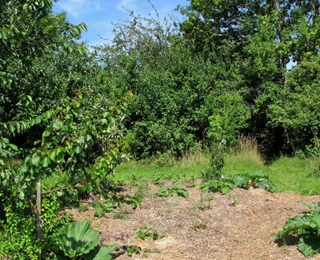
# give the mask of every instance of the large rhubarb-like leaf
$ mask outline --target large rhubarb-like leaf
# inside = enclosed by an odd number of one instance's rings
[[[83,256],[83,260],[110,260],[112,259],[111,252],[117,249],[117,246],[100,247],[98,246],[93,250],[91,251],[87,254]]]
[[[306,256],[310,256],[315,254],[319,252],[320,250],[320,240],[318,236],[314,234],[310,234],[312,235],[305,235],[300,237],[298,245],[298,249]]]
[[[64,253],[64,254],[72,259],[76,259],[78,257],[88,253],[92,250],[98,245],[99,241],[99,235],[100,235],[98,231],[92,229],[90,225],[92,221],[84,221],[82,222],[77,222],[70,224],[65,225],[60,228],[58,232],[57,240],[59,247]]]

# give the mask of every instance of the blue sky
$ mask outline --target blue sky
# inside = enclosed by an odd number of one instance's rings
[[[54,4],[54,12],[58,13],[63,11],[67,12],[68,20],[73,24],[78,24],[84,21],[88,26],[88,31],[83,33],[82,40],[86,41],[91,45],[102,44],[105,39],[112,40],[113,36],[113,27],[112,23],[116,24],[120,21],[126,20],[129,16],[127,9],[134,12],[136,16],[137,14],[147,18],[149,13],[154,14],[153,10],[150,4],[147,0],[60,0]],[[172,12],[177,5],[185,6],[189,4],[189,0],[152,0],[152,2],[159,14],[160,18],[163,18]]]

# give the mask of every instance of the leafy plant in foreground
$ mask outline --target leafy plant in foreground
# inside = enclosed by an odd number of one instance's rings
[[[309,208],[311,212],[307,213],[302,216],[296,216],[288,220],[285,224],[282,230],[277,233],[276,238],[277,239],[283,238],[286,235],[291,234],[295,234],[299,236],[298,249],[306,256],[311,256],[319,252],[320,252],[320,241],[319,237],[320,233],[320,202],[312,204],[308,204],[304,203]]]
[[[60,250],[63,252],[63,255],[55,255],[55,260],[72,259],[72,260],[80,258],[86,260],[98,259],[105,260],[112,259],[110,253],[115,250],[118,246],[99,247],[99,232],[92,229],[90,225],[92,223],[89,221],[84,221],[82,222],[77,222],[63,226],[59,229],[58,234],[56,239],[59,245]]]

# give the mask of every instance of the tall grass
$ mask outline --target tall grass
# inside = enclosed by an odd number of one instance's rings
[[[257,140],[254,137],[241,135],[239,138],[239,142],[238,149],[232,152],[228,153],[225,161],[225,165],[223,169],[223,172],[228,175],[231,175],[239,173],[245,173],[252,170],[259,169],[263,167],[265,163],[260,153],[259,152],[259,148]]]
[[[270,164],[266,165],[259,151],[259,147],[255,138],[251,136],[240,136],[238,149],[227,154],[222,172],[228,176],[240,173],[246,173],[253,170],[263,170],[275,185],[278,191],[299,193],[297,194],[311,195],[320,194],[320,157],[314,157],[306,159],[300,159],[297,157],[290,158],[286,157],[281,157]],[[180,160],[176,160],[169,154],[160,155],[152,161],[146,162],[138,162],[133,160],[119,165],[116,169],[116,173],[113,178],[114,181],[124,181],[122,182],[138,181],[142,179],[151,181],[160,176],[162,179],[173,180],[193,180],[202,177],[202,173],[209,169],[210,153],[199,151],[186,153]],[[49,187],[53,183],[61,182],[67,176],[59,175],[45,181],[44,184]]]
[[[305,195],[311,195],[320,194],[320,158],[316,157],[301,159],[297,157],[281,157],[270,164],[266,165],[259,151],[259,147],[256,139],[250,136],[240,136],[239,141],[239,148],[236,152],[230,153],[227,156],[223,170],[224,174],[231,176],[238,173],[246,173],[250,171],[259,169],[264,171],[275,185],[278,191],[288,192],[292,192]]]
[[[256,139],[251,136],[239,136],[239,147],[234,151],[227,154],[224,166],[222,170],[225,175],[230,176],[240,173],[245,173],[255,170],[262,170],[268,175],[270,179],[275,185],[278,191],[288,192],[292,192],[305,195],[311,195],[320,194],[320,158],[316,157],[305,159],[300,159],[297,157],[281,157],[272,163],[267,165],[259,152],[259,147]],[[161,155],[152,162],[146,163],[131,161],[123,164],[117,167],[117,172],[114,178],[115,181],[130,181],[134,179],[147,179],[152,180],[157,176],[161,175],[164,179],[183,178],[188,179],[197,178],[201,178],[203,172],[208,170],[210,155],[202,151],[198,151],[193,153],[186,153],[182,159],[176,160],[168,154]]]

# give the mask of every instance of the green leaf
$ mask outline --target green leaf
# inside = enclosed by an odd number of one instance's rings
[[[308,235],[305,235],[300,237],[298,244],[298,249],[306,256],[311,256],[319,252],[320,252],[320,241],[319,236],[312,234]]]
[[[320,214],[314,214],[316,215],[312,215],[312,219],[311,220],[314,225],[315,225],[315,229],[316,228],[318,233],[320,234]]]
[[[63,124],[63,122],[61,121],[56,121],[53,125],[54,128],[59,130],[60,129],[62,128]]]
[[[221,194],[225,195],[226,194],[230,192],[230,188],[228,187],[222,187],[220,190]]]
[[[48,167],[51,161],[49,157],[45,157],[43,162],[43,166],[44,168]]]
[[[90,225],[92,221],[84,221],[82,222],[77,222],[70,224],[65,225],[61,227],[58,231],[57,241],[59,245],[59,248],[63,251],[65,255],[70,257],[74,259],[88,253],[92,250],[98,245],[99,241],[99,232],[92,229]]]
[[[57,154],[55,150],[49,152],[49,156],[52,161],[56,161],[56,156]]]
[[[10,148],[15,151],[18,151],[18,147],[17,146],[13,144],[9,144]]]
[[[20,191],[19,196],[20,199],[23,200],[24,200],[25,195],[23,191]]]
[[[80,154],[82,150],[80,146],[76,146],[75,151],[76,154]]]
[[[237,187],[241,187],[245,186],[247,189],[249,184],[250,178],[250,176],[248,175],[241,174],[237,174],[233,176],[233,181],[235,186]]]
[[[110,246],[106,247],[97,247],[93,250],[91,251],[87,254],[83,256],[83,259],[86,260],[110,260],[112,259],[111,252],[115,251],[118,247],[116,246]]]
[[[178,191],[178,195],[184,197],[184,198],[188,198],[189,194],[187,190],[183,189],[179,189]]]
[[[274,185],[267,179],[263,179],[263,180],[256,181],[254,182],[255,186],[266,190],[269,191],[274,192],[276,189]]]
[[[40,160],[40,158],[38,154],[36,153],[34,153],[32,157],[32,164],[34,165],[38,165]]]
[[[43,137],[44,138],[50,136],[51,132],[50,134],[50,131],[45,130],[42,135]]]
[[[261,170],[256,170],[248,172],[248,174],[252,179],[261,178],[268,178],[268,176]]]
[[[305,215],[303,216],[297,216],[288,220],[285,224],[283,228],[287,233],[292,232],[299,232],[299,230],[303,230],[307,229],[312,228],[310,215]]]

